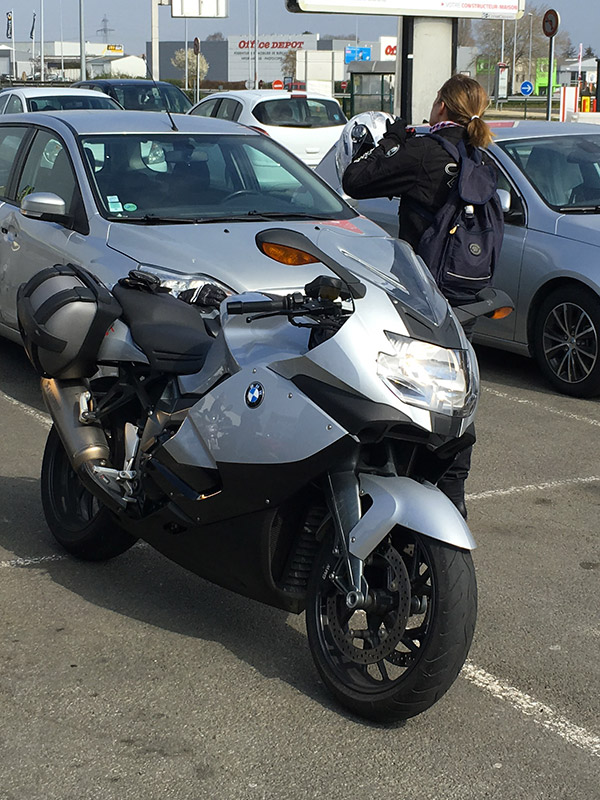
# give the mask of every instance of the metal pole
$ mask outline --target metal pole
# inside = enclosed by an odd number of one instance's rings
[[[552,100],[553,78],[554,45],[554,36],[550,37],[548,65],[548,87],[547,110],[546,120],[550,121],[552,112]]]
[[[188,47],[188,19],[186,16],[185,21],[185,45],[184,49],[185,61],[185,86],[186,92],[189,88],[189,70]]]
[[[59,6],[60,24],[61,50],[61,77],[63,81],[65,77],[64,70],[64,42],[63,27],[62,4],[62,0],[60,0]]]
[[[502,25],[501,48],[501,56],[500,60],[502,64],[505,60],[505,21],[506,20],[502,19]]]
[[[532,32],[533,14],[529,13],[528,15],[530,19],[529,43],[529,60],[528,79],[531,83],[532,56]]]
[[[255,9],[254,32],[255,43],[254,52],[254,87],[252,88],[258,89],[258,51],[259,47],[258,34],[258,13],[259,5],[258,0],[255,0]]]
[[[401,116],[402,90],[402,55],[403,17],[399,16],[397,20],[397,33],[396,56],[394,83],[394,107],[393,112],[395,116]]]
[[[516,91],[515,86],[516,53],[517,29],[517,18],[515,18],[514,23],[514,28],[513,39],[514,37],[513,46],[512,74],[511,85],[511,94],[514,95]]]
[[[43,83],[45,80],[44,48],[44,0],[40,0],[40,79]]]
[[[199,103],[199,85],[200,77],[199,79],[200,67],[200,52],[197,53],[196,60],[196,80],[195,103]]]
[[[12,50],[13,72],[13,76],[15,80],[17,78],[17,74],[16,53],[15,46],[14,27],[15,23],[14,14],[14,9],[11,12],[11,23],[12,45]]]
[[[159,80],[159,28],[158,5],[158,0],[151,0],[151,75],[154,80]]]
[[[79,0],[79,10],[80,32],[80,80],[86,80],[86,68],[85,45],[84,22],[84,0]]]

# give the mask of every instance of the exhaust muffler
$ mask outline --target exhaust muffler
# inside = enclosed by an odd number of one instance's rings
[[[86,488],[113,511],[120,512],[126,507],[127,502],[112,481],[107,480],[106,473],[113,471],[110,461],[110,449],[103,428],[98,424],[82,421],[82,410],[87,407],[88,387],[80,380],[63,380],[51,378],[41,378],[42,396],[73,468]],[[98,467],[101,471],[95,472]]]

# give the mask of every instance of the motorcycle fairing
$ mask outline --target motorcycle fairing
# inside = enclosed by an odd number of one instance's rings
[[[361,494],[369,494],[373,503],[350,533],[350,553],[364,560],[397,524],[429,537],[462,549],[473,550],[477,545],[466,523],[454,505],[439,489],[429,482],[420,483],[408,477],[385,477],[362,473],[359,477]]]

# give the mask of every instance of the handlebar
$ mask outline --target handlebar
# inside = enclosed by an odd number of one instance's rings
[[[272,313],[291,311],[298,309],[303,305],[305,299],[299,292],[283,297],[258,301],[232,301],[227,303],[227,312],[232,315],[237,314]]]

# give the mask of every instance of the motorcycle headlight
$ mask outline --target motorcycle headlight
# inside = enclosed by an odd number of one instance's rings
[[[192,275],[176,273],[156,267],[151,265],[139,264],[138,269],[155,274],[160,280],[162,286],[170,289],[173,295],[178,296],[182,291],[200,289],[207,283],[215,285],[222,289],[228,297],[236,293],[233,290],[219,281],[210,276],[198,273]]]
[[[386,332],[387,337],[394,350],[393,354],[379,352],[377,362],[378,374],[383,381],[403,402],[449,416],[466,417],[473,411],[478,395],[478,372],[476,360],[471,350],[449,349],[425,342]]]

